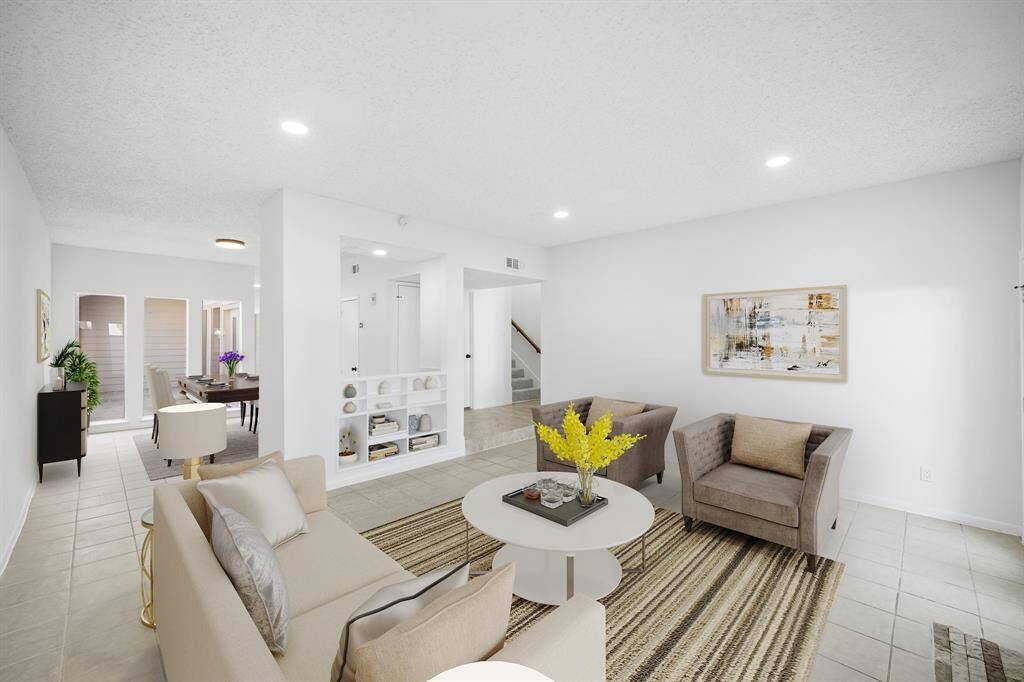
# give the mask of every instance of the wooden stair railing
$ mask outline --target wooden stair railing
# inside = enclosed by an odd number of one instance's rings
[[[541,348],[526,332],[515,320],[511,320],[511,325],[529,344],[538,354],[541,354]]]

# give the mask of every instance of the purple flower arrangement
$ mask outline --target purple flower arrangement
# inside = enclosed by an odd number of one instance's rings
[[[233,377],[235,373],[238,364],[244,360],[245,356],[235,351],[229,351],[219,356],[219,362],[227,366],[229,377]]]

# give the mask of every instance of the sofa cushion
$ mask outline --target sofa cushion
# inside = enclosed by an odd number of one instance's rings
[[[272,546],[276,547],[301,534],[308,532],[308,526],[302,506],[281,465],[272,459],[235,474],[209,480],[200,481],[197,486],[209,506],[229,507],[243,515],[265,535]]]
[[[694,499],[702,503],[757,517],[775,523],[795,528],[799,527],[799,506],[803,484],[801,480],[781,474],[731,463],[726,463],[710,472],[695,482],[693,486]]]
[[[341,632],[352,613],[374,593],[385,586],[410,579],[413,575],[403,570],[384,577],[298,616],[293,616],[290,623],[288,648],[286,655],[275,657],[286,680],[314,680],[318,682],[328,682],[337,651]]]
[[[322,511],[306,515],[309,531],[276,548],[276,553],[286,579],[293,618],[390,575],[398,573],[408,576],[401,566],[329,511]],[[339,629],[336,633],[330,659],[337,649]]]
[[[614,400],[601,397],[595,397],[589,409],[585,424],[588,429],[592,427],[595,422],[609,412],[613,414],[613,419],[620,419],[642,413],[645,409],[646,405],[641,403]]]
[[[488,659],[503,648],[510,612],[515,571],[515,563],[500,567],[437,599],[409,619],[354,652],[354,667],[358,672],[359,680],[369,682],[417,682],[428,679],[456,666]]]
[[[806,446],[812,427],[810,423],[793,423],[736,414],[731,449],[731,459],[733,463],[775,472],[800,479],[804,479]]]
[[[265,456],[234,462],[218,464],[203,464],[198,467],[197,472],[200,480],[210,480],[236,474],[259,465],[266,461],[271,460],[275,461],[283,467],[284,463],[283,453],[278,451]]]

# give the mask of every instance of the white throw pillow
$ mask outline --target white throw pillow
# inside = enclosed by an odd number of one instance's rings
[[[240,513],[262,532],[273,548],[300,534],[309,532],[306,516],[299,500],[282,468],[276,461],[269,460],[259,465],[233,475],[198,482],[197,486],[210,508],[218,507],[228,507]]]
[[[448,566],[435,570],[416,578],[383,587],[353,611],[341,634],[338,651],[331,672],[331,682],[354,682],[357,676],[351,662],[354,651],[369,642],[378,638],[397,625],[409,619],[432,602],[468,582],[469,574],[469,563],[464,563],[455,567]]]

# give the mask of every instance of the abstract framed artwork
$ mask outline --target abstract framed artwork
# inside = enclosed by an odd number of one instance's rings
[[[50,345],[50,297],[43,291],[37,288],[37,362],[42,362],[49,358],[51,350]]]
[[[759,377],[843,381],[847,379],[847,331],[846,326],[847,290],[845,285],[817,287],[709,294],[703,295],[703,369],[705,373]]]

